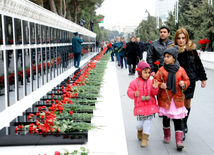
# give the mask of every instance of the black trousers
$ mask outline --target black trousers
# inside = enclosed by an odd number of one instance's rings
[[[129,73],[131,74],[135,74],[135,72],[136,64],[128,64]]]
[[[179,131],[178,130],[182,131],[181,119],[172,119],[174,124],[175,131]],[[166,127],[164,128],[169,127],[170,127],[170,118],[169,118],[165,116],[163,116],[163,127]]]

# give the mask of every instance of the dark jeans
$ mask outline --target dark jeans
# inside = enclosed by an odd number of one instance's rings
[[[74,66],[77,68],[79,68],[80,61],[81,57],[81,53],[74,53]]]
[[[123,61],[124,59],[125,67],[126,69],[127,67],[127,61],[125,57],[124,56],[120,56],[120,64],[122,69],[123,67]]]
[[[114,61],[114,52],[112,52],[111,55],[111,61]]]
[[[175,131],[179,131],[178,130],[182,131],[181,119],[172,119],[174,124]],[[165,116],[163,116],[163,127],[168,128],[166,127],[170,127],[170,118],[169,118]]]
[[[115,52],[116,57],[118,62],[118,65],[120,65],[120,57],[118,53],[119,52]]]
[[[99,52],[99,46],[96,46],[96,52]]]

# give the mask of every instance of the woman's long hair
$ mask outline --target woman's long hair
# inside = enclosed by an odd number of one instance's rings
[[[183,28],[181,28],[177,30],[175,34],[174,43],[174,44],[179,46],[177,42],[178,37],[180,34],[184,34],[185,35],[186,45],[186,50],[189,51],[190,49],[190,45],[188,44],[192,41],[189,39],[189,35],[188,32]]]

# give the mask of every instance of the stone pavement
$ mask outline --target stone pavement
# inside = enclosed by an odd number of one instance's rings
[[[176,149],[175,138],[174,126],[172,120],[171,123],[172,130],[171,132],[172,136],[170,144],[163,144],[163,138],[162,119],[157,115],[152,121],[151,134],[149,138],[148,146],[145,148],[140,147],[141,142],[137,138],[136,119],[133,114],[133,110],[134,104],[133,100],[129,99],[126,93],[130,82],[137,77],[137,73],[135,76],[128,76],[128,70],[119,68],[115,62],[115,67],[117,67],[117,71],[119,87],[120,91],[121,102],[123,114],[128,152],[129,155],[140,155],[144,154],[149,155],[174,155],[178,154],[197,155],[214,155],[214,112],[213,114],[214,108],[213,100],[214,98],[213,94],[214,90],[214,70],[206,69],[208,79],[206,88],[201,88],[200,86],[201,82],[199,80],[197,83],[194,99],[192,101],[192,108],[190,116],[188,122],[189,129],[186,140],[184,141],[185,149],[179,153]],[[213,63],[209,65],[213,65]]]

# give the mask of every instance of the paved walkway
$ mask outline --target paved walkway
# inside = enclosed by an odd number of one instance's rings
[[[128,76],[128,70],[121,69],[115,65],[117,69],[118,80],[120,92],[124,123],[128,150],[128,155],[139,155],[143,154],[150,155],[174,155],[178,154],[199,155],[214,155],[214,126],[212,122],[214,122],[214,115],[213,111],[214,107],[213,101],[214,97],[213,95],[214,89],[213,85],[214,81],[214,71],[206,68],[206,72],[208,77],[207,86],[206,88],[200,88],[200,82],[197,82],[197,84],[194,98],[192,101],[192,109],[188,123],[189,127],[189,132],[187,133],[187,137],[184,142],[185,148],[182,152],[178,152],[176,149],[174,131],[174,126],[171,120],[172,133],[171,144],[165,144],[162,142],[163,138],[162,122],[162,118],[158,117],[158,115],[153,119],[152,123],[151,134],[149,138],[148,147],[144,148],[140,147],[141,142],[137,138],[136,119],[133,114],[133,110],[134,104],[133,100],[129,99],[126,93],[128,86],[131,81],[137,77],[137,75],[133,76]],[[209,69],[212,66],[208,66]]]

